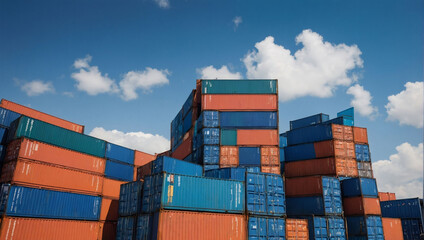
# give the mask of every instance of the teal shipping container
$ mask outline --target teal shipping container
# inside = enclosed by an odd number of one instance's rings
[[[235,129],[221,129],[221,135],[220,137],[221,145],[226,146],[236,146],[237,144],[237,130]]]
[[[277,80],[273,80],[267,79],[269,80],[202,80],[202,94],[277,94]]]

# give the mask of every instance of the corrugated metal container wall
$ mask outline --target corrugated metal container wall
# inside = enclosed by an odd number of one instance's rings
[[[261,152],[259,147],[239,147],[239,162],[240,166],[259,166],[261,163]]]
[[[15,140],[8,144],[7,153],[5,160],[6,162],[20,158],[24,158],[57,165],[83,170],[96,173],[103,174],[105,169],[105,159],[77,152],[36,141],[25,138]]]
[[[226,146],[221,146],[220,149],[220,168],[229,167],[234,167],[238,166],[239,162],[239,151],[238,147]]]
[[[63,128],[67,129],[74,132],[83,133],[84,131],[84,126],[82,125],[76,124],[66,120],[58,118],[48,114],[29,108],[15,103],[4,99],[2,99],[0,105],[0,107],[7,109],[38,120]]]
[[[180,160],[164,156],[157,158],[154,162],[153,160],[152,169],[152,174],[161,173],[165,172],[168,173],[180,174],[184,175],[195,176],[202,176],[203,174],[203,169],[201,165],[191,163]]]
[[[103,197],[102,199],[101,206],[100,221],[117,221],[118,219],[119,204],[119,200],[106,198],[107,197]]]
[[[104,222],[100,222],[100,229],[99,238],[97,239],[108,240],[116,240],[117,221],[108,221]]]
[[[287,136],[288,146],[306,143],[310,143],[334,139],[338,140],[353,141],[353,134],[352,127],[334,124],[318,124],[320,125],[315,125],[307,127],[292,130],[287,132]]]
[[[354,126],[354,120],[347,118],[349,117],[341,116],[343,117],[338,117],[327,121],[323,123],[330,123],[342,125],[349,126]]]
[[[378,195],[381,203],[383,201],[387,201],[396,200],[396,196],[395,193],[385,192],[379,192]]]
[[[341,183],[342,189],[342,196],[345,197],[353,197],[357,196],[372,197],[378,197],[378,193],[376,181],[375,179],[367,178],[350,178],[352,179],[347,179],[342,181]]]
[[[248,218],[248,239],[285,239],[285,219],[283,218],[261,217],[254,216]]]
[[[131,240],[133,239],[135,235],[135,231],[137,218],[136,216],[130,216],[128,217],[121,217],[118,219],[116,236],[116,240]]]
[[[287,197],[286,200],[287,211],[287,215],[291,216],[312,215],[339,215],[343,212],[341,199],[331,195],[329,200],[326,195],[325,197],[322,196],[313,196],[311,197]]]
[[[331,158],[324,158],[320,159],[307,160],[290,162],[285,162],[285,177],[298,177],[318,175],[339,176],[358,177],[358,173],[357,162],[355,159]]]
[[[277,112],[259,112],[251,111],[247,112],[220,112],[220,128],[231,128],[244,129],[242,128],[251,129],[275,129],[278,127],[277,120]]]
[[[402,219],[401,222],[402,222],[403,236],[405,240],[418,240],[422,239],[420,237],[422,230],[422,225],[421,225],[419,220],[417,219]]]
[[[71,220],[49,219],[19,218],[13,217],[4,217],[2,220],[2,226],[0,236],[0,240],[41,239],[54,239],[73,240],[77,239],[92,240],[97,240],[99,232],[99,223],[90,221],[75,221]]]
[[[237,144],[237,130],[235,129],[221,129],[221,145],[226,146],[236,146]]]
[[[290,130],[296,129],[298,128],[307,127],[307,126],[319,124],[325,122],[329,120],[329,115],[321,113],[319,114],[313,115],[311,116],[296,120],[290,121]]]
[[[104,181],[102,195],[113,199],[119,199],[120,187],[120,185],[126,183],[126,182],[116,180],[105,178],[104,177]]]
[[[397,218],[382,218],[383,229],[384,235],[384,239],[387,240],[403,240],[403,236],[402,225],[401,220]]]
[[[220,147],[217,145],[204,145],[197,150],[196,160],[197,161],[201,164],[219,164],[220,152]]]
[[[377,216],[358,216],[356,217],[346,217],[347,226],[348,234],[348,239],[367,239],[384,240],[384,236],[382,222],[381,217]]]
[[[8,132],[6,128],[0,126],[0,144],[6,144],[7,142],[7,138]]]
[[[17,119],[21,116],[21,114],[14,112],[4,108],[0,107],[0,125],[7,127],[10,127],[11,123]]]
[[[195,91],[196,90],[192,90],[190,94],[184,103],[182,109],[183,113],[183,117],[186,117],[187,115],[188,114],[192,112],[193,111],[189,111],[192,109],[194,99]]]
[[[358,175],[359,177],[368,178],[373,178],[373,175],[372,166],[371,162],[357,162]]]
[[[144,179],[145,176],[153,174],[152,173],[153,161],[137,168],[137,176],[136,180],[138,181],[139,180]]]
[[[157,156],[153,155],[139,151],[135,150],[134,159],[134,165],[137,166],[142,166],[156,159],[156,157]]]
[[[102,140],[89,136],[81,134],[62,128],[37,120],[22,116],[12,124],[13,126],[10,130],[9,136],[14,139],[22,137],[25,137],[61,147],[80,152],[103,158],[105,155],[105,150],[106,142]]]
[[[119,209],[119,215],[122,216],[128,216],[137,214],[141,213],[142,191],[143,182],[139,181],[133,181],[135,182],[125,183],[127,184],[122,184],[120,188]]]
[[[106,148],[106,158],[130,164],[134,164],[134,150],[123,147],[115,144],[109,143],[107,143]]]
[[[43,218],[52,218],[90,220],[98,220],[100,215],[100,210],[101,198],[93,196],[62,192],[24,187],[10,186],[8,190],[2,191],[1,200],[2,205],[0,209],[4,209],[4,213],[8,216],[30,217]]]
[[[277,94],[277,80],[202,80],[201,83],[202,94]]]
[[[325,239],[329,239],[346,240],[346,232],[344,219],[341,217],[327,217],[311,216],[306,218],[308,221],[309,235],[310,239],[317,240]]]
[[[198,132],[203,128],[214,128],[219,126],[220,119],[219,118],[219,112],[217,111],[202,111],[199,117],[196,122],[196,130],[194,131]]]
[[[263,173],[268,173],[280,175],[281,174],[280,169],[280,165],[271,166],[261,165],[261,170],[259,170]]]
[[[278,102],[277,95],[256,95],[252,94],[246,95],[214,95],[208,94],[206,95],[202,95],[202,110],[209,110],[232,111],[278,111]]]
[[[332,193],[337,195],[341,198],[340,187],[340,183],[338,179],[333,177],[317,176],[313,176],[309,177],[289,178],[285,179],[286,191],[286,195],[289,197],[296,197],[309,196],[324,195],[328,193]]]
[[[118,180],[127,181],[133,181],[134,175],[134,169],[132,165],[125,164],[109,160],[107,160],[106,163],[105,174],[104,172],[105,176],[106,177]]]
[[[286,239],[289,240],[309,240],[308,220],[304,219],[291,219],[287,218],[286,221]]]
[[[136,230],[135,240],[151,240],[151,236],[152,226],[153,217],[150,215],[144,214],[146,215],[138,215],[137,219]]]
[[[189,112],[188,115],[185,116],[183,120],[183,133],[185,133],[191,129],[192,127],[192,121],[193,115],[192,117],[192,112]]]
[[[205,172],[205,177],[215,178],[224,179],[231,179],[241,181],[246,181],[246,169],[244,168],[220,168],[222,169],[217,169],[209,170]]]
[[[354,127],[353,128],[354,142],[357,143],[368,144],[367,128]]]
[[[178,211],[161,211],[154,214],[153,222],[152,239],[163,240],[185,240],[189,239],[204,240],[228,239],[237,240],[245,240],[247,236],[246,230],[246,218],[242,215],[228,214],[210,213]]]
[[[369,162],[370,160],[370,155],[369,146],[365,144],[355,144],[355,149],[356,157],[357,161],[364,161]]]
[[[279,152],[279,148],[278,147],[268,146],[262,146],[261,149],[261,165],[270,166],[279,166],[280,162]]]
[[[257,130],[259,129],[252,130],[248,130],[238,129],[237,132],[237,145],[256,146],[261,145],[273,145],[278,146],[279,135],[278,134],[278,130]]]
[[[422,219],[422,209],[420,203],[420,199],[418,198],[412,198],[410,199],[403,199],[388,201],[381,202],[381,209],[383,217],[400,218],[409,218]]]
[[[380,203],[378,198],[353,197],[349,197],[351,198],[343,198],[343,204],[344,214],[347,216],[368,215],[381,215],[381,210]]]
[[[190,137],[185,140],[177,147],[173,150],[172,154],[171,154],[173,158],[181,159],[181,160],[183,159],[192,153],[193,145],[193,139],[194,138]]]

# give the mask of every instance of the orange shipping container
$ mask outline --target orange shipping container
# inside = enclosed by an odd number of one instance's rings
[[[340,125],[336,124],[332,124],[332,134],[334,139],[349,141],[353,141],[354,137],[353,136],[353,128],[350,126]]]
[[[357,163],[355,159],[351,159],[337,158],[332,157],[330,158],[314,159],[308,160],[289,162],[285,162],[285,177],[298,177],[318,175],[339,176],[358,177],[358,172]]]
[[[261,145],[271,145],[278,146],[279,137],[278,132],[278,130],[258,130],[260,129],[255,130],[239,129],[237,131],[237,145],[256,145],[254,146]]]
[[[384,237],[385,240],[403,240],[403,232],[402,228],[401,219],[397,218],[382,218],[383,229]]]
[[[204,240],[228,239],[237,240],[246,240],[246,220],[243,215],[199,212],[179,211],[170,211],[166,210],[159,213],[157,236],[157,240],[185,240],[189,239]]]
[[[286,240],[309,240],[308,220],[304,219],[286,219]]]
[[[323,193],[322,177],[320,176],[312,176],[310,177],[288,178],[285,179],[286,195],[288,197],[302,197],[311,196],[322,195]]]
[[[355,150],[355,146],[353,142],[352,141],[331,140],[327,141],[315,142],[314,145],[315,152],[316,158],[331,157],[335,156],[339,157],[352,158],[356,158]]]
[[[191,135],[190,137],[182,142],[179,147],[175,149],[174,152],[172,152],[171,156],[174,158],[182,160],[190,154],[191,154],[192,150],[192,143],[193,141]]]
[[[79,221],[71,220],[49,219],[27,218],[7,217],[2,218],[2,224],[0,236],[0,240],[22,240],[31,239],[54,240],[60,239],[63,240],[75,240],[79,239],[90,240],[97,240],[99,232],[99,222],[91,221]]]
[[[153,155],[139,151],[135,150],[134,165],[137,166],[142,166],[156,159],[156,157],[157,156]]]
[[[343,207],[345,216],[366,215],[381,215],[381,211],[379,199],[377,198],[354,197],[353,197],[349,197],[351,198],[343,198]]]
[[[202,110],[212,110],[231,111],[235,110],[240,111],[246,110],[247,111],[278,111],[278,102],[277,95],[271,95],[239,94],[207,94],[202,96]]]
[[[279,148],[277,147],[261,147],[261,165],[275,165],[273,166],[279,165],[280,161],[279,152]]]
[[[220,149],[220,161],[219,163],[221,168],[228,167],[237,167],[239,164],[239,154],[238,147],[232,146],[221,146]]]
[[[99,233],[99,240],[114,240],[116,239],[117,223],[116,221],[108,221],[104,222],[100,222]]]
[[[368,143],[367,129],[366,128],[354,127],[353,128],[354,142],[357,143],[369,144]]]
[[[281,174],[280,165],[271,166],[263,165],[261,167],[261,172],[266,173],[271,173],[280,175]]]
[[[84,133],[84,126],[82,125],[76,124],[66,120],[58,118],[48,114],[41,112],[13,102],[9,101],[5,99],[1,99],[0,107],[19,113],[26,116],[46,122],[66,129],[80,133]]]
[[[383,201],[387,201],[396,200],[396,196],[395,193],[385,192],[379,192],[378,194],[380,202]]]
[[[22,158],[34,160],[38,161],[62,166],[96,173],[103,174],[105,169],[105,159],[58,147],[29,139],[24,138],[12,141],[7,148],[5,158],[5,162]]]
[[[115,199],[111,199],[104,197],[103,196],[101,206],[100,221],[117,221],[118,219],[119,200]]]
[[[43,163],[20,159],[4,164],[2,169],[1,182],[9,182],[32,187],[41,187],[56,190],[65,190],[70,192],[100,195],[102,191],[103,176],[88,173],[47,164]]]
[[[119,199],[120,189],[120,185],[128,182],[123,181],[120,181],[107,178],[104,178],[103,189],[102,194],[105,198],[106,197],[113,199]]]

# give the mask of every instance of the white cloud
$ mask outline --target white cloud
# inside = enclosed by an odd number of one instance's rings
[[[52,93],[55,91],[53,86],[51,82],[44,82],[40,80],[35,80],[28,82],[24,83],[21,87],[21,90],[25,92],[28,96],[37,96],[46,93],[50,92]]]
[[[152,87],[159,86],[170,83],[166,76],[170,74],[168,70],[160,70],[154,69],[147,67],[145,71],[131,71],[125,74],[123,80],[119,84],[122,90],[122,98],[126,101],[136,99],[139,95],[135,92],[139,88],[146,92],[150,92]]]
[[[244,57],[243,61],[247,69],[247,78],[270,78],[279,80],[279,99],[282,101],[288,101],[299,97],[310,96],[318,97],[322,98],[327,97],[331,97],[338,86],[350,86],[355,80],[353,76],[349,76],[350,71],[363,66],[363,60],[360,58],[361,52],[356,45],[348,46],[344,44],[340,44],[336,45],[328,42],[324,42],[322,36],[308,29],[304,31],[296,37],[296,44],[302,43],[303,48],[297,51],[292,55],[290,51],[282,46],[275,44],[272,36],[267,37],[262,41],[255,44],[256,50],[250,52]]]
[[[387,111],[388,117],[387,119],[393,121],[399,121],[400,125],[409,125],[413,126],[417,128],[423,128],[423,100],[424,102],[423,93],[423,82],[408,82],[404,85],[406,89],[395,95],[388,96],[388,103],[385,107]]]
[[[242,77],[241,73],[237,72],[233,73],[224,65],[219,69],[214,68],[212,65],[199,69],[197,69],[197,71],[201,76],[202,79],[241,79]]]
[[[380,192],[395,192],[398,198],[403,198],[422,197],[423,195],[423,153],[423,143],[418,144],[418,146],[413,146],[407,142],[406,142],[396,147],[397,152],[389,157],[389,160],[381,160],[373,163],[374,176],[377,180],[378,186]]]
[[[234,26],[236,30],[238,27],[242,22],[243,21],[241,16],[236,16],[233,20]]]
[[[101,127],[95,127],[89,134],[91,136],[106,140],[106,141],[129,148],[145,152],[150,154],[161,153],[170,149],[170,141],[163,136],[140,132],[130,132],[126,133],[116,130],[106,130]]]
[[[356,84],[348,89],[346,93],[352,95],[353,97],[351,104],[360,115],[365,116],[371,119],[376,119],[374,118],[378,115],[378,111],[377,107],[373,106],[371,103],[372,97],[369,91],[365,90],[362,85]]]
[[[170,1],[168,0],[154,0],[158,5],[159,7],[164,8],[169,8],[170,6]]]

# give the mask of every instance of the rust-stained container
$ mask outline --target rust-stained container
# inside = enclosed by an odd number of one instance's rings
[[[336,139],[348,141],[353,141],[354,139],[353,128],[350,126],[340,125],[336,124],[332,124],[332,130],[333,138]]]
[[[173,211],[163,210],[153,215],[152,239],[163,240],[185,240],[189,239],[204,240],[228,239],[237,240],[245,240],[247,236],[246,219],[244,215],[213,213],[197,212],[183,211]]]
[[[152,167],[153,161],[139,167],[137,167],[137,173],[136,180],[139,180],[144,179],[145,176],[153,174],[152,173]]]
[[[234,110],[241,111],[278,111],[278,95],[267,95],[245,94],[206,94],[202,96],[202,110],[211,110],[230,111]]]
[[[172,152],[171,157],[181,160],[182,160],[186,157],[191,154],[193,146],[193,140],[192,135],[185,140]]]
[[[219,162],[220,168],[227,167],[237,167],[239,164],[239,148],[235,146],[221,146],[220,149],[220,160]]]
[[[135,149],[134,161],[134,165],[138,167],[138,166],[142,166],[156,159],[156,156],[136,150]]]
[[[397,218],[382,218],[383,231],[385,240],[403,240],[403,233],[401,219]]]
[[[286,240],[309,240],[308,220],[306,219],[291,219],[287,218],[286,221]]]
[[[255,146],[262,145],[271,145],[278,146],[279,135],[278,134],[278,130],[271,130],[257,129],[253,130],[245,129],[238,129],[237,132],[237,145]]]
[[[107,221],[105,222],[100,222],[99,232],[99,236],[98,240],[116,240],[117,224],[117,222],[115,221]]]
[[[353,126],[353,130],[354,142],[357,143],[368,144],[367,128],[366,130],[366,128],[354,127]]]
[[[335,176],[358,177],[358,172],[357,163],[355,159],[350,159],[338,158],[330,157],[332,158],[327,158],[307,160],[291,162],[285,162],[284,164],[286,177],[298,177],[318,175]]]
[[[353,142],[354,141],[352,141],[331,140],[327,141],[315,142],[314,145],[315,152],[316,158],[331,157],[335,156],[338,157],[350,158],[354,158],[356,157],[355,152],[355,146]]]
[[[84,126],[62,119],[53,116],[33,109],[27,107],[7,100],[6,99],[2,99],[0,105],[0,107],[16,112],[29,117],[49,123],[66,129],[80,133],[84,133]]]
[[[102,199],[100,217],[99,221],[117,221],[118,219],[119,200],[115,199],[112,199],[104,197]]]
[[[289,197],[303,197],[310,196],[323,195],[323,183],[322,176],[310,176],[310,177],[288,178],[285,179],[286,192],[286,196]]]
[[[396,196],[395,193],[385,192],[378,192],[378,195],[380,202],[383,201],[387,201],[396,200]]]
[[[8,182],[13,184],[15,183],[22,186],[37,187],[42,187],[47,189],[94,195],[100,195],[102,192],[103,176],[66,168],[33,161],[21,159],[17,159],[17,160],[9,162],[3,165],[1,177],[1,182]]]
[[[33,160],[57,165],[77,169],[83,170],[96,173],[103,174],[105,170],[105,159],[82,153],[62,148],[37,141],[32,140],[25,138],[17,139],[13,141],[8,145],[4,161],[6,162],[18,159],[19,158],[29,159]]]
[[[271,166],[267,165],[262,165],[261,168],[261,172],[266,173],[271,173],[280,175],[281,173],[280,165]]]
[[[378,198],[353,197],[349,197],[351,198],[343,198],[343,207],[345,216],[367,215],[381,215],[381,211],[380,202]]]
[[[99,233],[99,222],[93,221],[79,221],[71,220],[51,219],[29,218],[7,217],[2,218],[2,225],[0,235],[0,240],[15,240],[34,239],[53,240],[57,239],[66,240],[74,240],[78,239],[91,240],[97,240]]]
[[[107,178],[104,178],[103,188],[102,195],[105,197],[112,199],[119,199],[120,189],[120,185],[126,183],[125,181],[120,181]]]
[[[262,147],[261,148],[261,165],[268,165],[279,166],[280,162],[279,152],[280,152],[278,147],[272,147],[274,146],[268,147],[269,146],[264,146]]]

